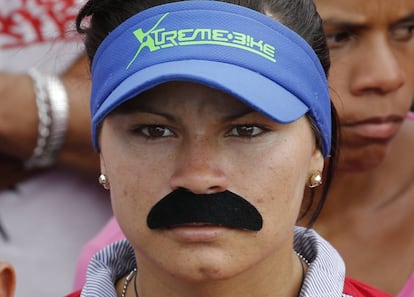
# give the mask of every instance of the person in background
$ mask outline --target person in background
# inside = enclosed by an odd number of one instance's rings
[[[14,270],[13,266],[8,263],[1,261],[0,262],[0,297],[11,297],[15,296],[14,294],[15,290],[16,282],[15,270]]]
[[[345,276],[345,266],[336,250],[311,229],[296,226],[297,220],[308,214],[309,206],[313,206],[314,189],[324,183],[321,197],[307,222],[311,227],[323,205],[334,168],[336,131],[334,109],[331,105],[326,77],[329,67],[329,55],[319,17],[312,1],[138,1],[112,0],[100,2],[90,0],[81,10],[77,19],[77,30],[85,36],[86,50],[91,61],[92,85],[91,99],[92,139],[101,161],[100,184],[109,190],[115,215],[127,238],[106,247],[91,260],[82,292],[75,292],[69,296],[205,296],[315,296],[390,296]],[[327,156],[332,156],[323,178],[321,174]]]
[[[108,194],[92,183],[98,174],[99,159],[93,151],[90,139],[88,104],[90,89],[86,59],[81,50],[81,42],[74,28],[74,19],[82,1],[66,0],[42,1],[37,0],[29,1],[6,0],[0,2],[0,95],[1,99],[0,118],[0,258],[14,265],[19,282],[16,288],[16,297],[37,296],[61,296],[70,289],[75,269],[74,262],[86,241],[101,228],[112,214]]]
[[[338,113],[341,133],[339,161],[326,204],[314,227],[339,250],[347,265],[349,275],[399,297],[412,297],[414,293],[414,156],[412,152],[414,147],[414,124],[409,113],[414,93],[414,0],[370,0],[366,1],[350,0],[315,0],[316,6],[322,18],[330,52],[332,65],[329,76],[331,96]]]

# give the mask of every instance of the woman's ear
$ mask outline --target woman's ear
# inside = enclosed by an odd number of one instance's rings
[[[105,166],[105,162],[103,161],[102,154],[100,158],[101,166],[101,174],[100,174],[98,179],[99,183],[103,186],[104,189],[109,190],[110,188],[110,184],[109,179],[105,173],[106,171]]]
[[[9,264],[4,262],[0,262],[0,297],[13,297],[15,292],[16,280],[15,270],[14,270],[13,266]]]
[[[103,158],[102,154],[100,154],[100,172],[103,174],[105,174],[106,170],[105,166],[105,162]]]
[[[320,149],[319,148],[315,148],[312,157],[309,170],[310,170],[310,174],[311,173],[316,171],[323,172],[324,165],[325,161],[324,157]]]
[[[308,177],[309,178],[308,183],[308,187],[313,188],[314,188],[322,184],[323,182],[322,174],[324,166],[324,159],[323,155],[319,149],[315,148],[314,152],[313,152],[309,168]]]

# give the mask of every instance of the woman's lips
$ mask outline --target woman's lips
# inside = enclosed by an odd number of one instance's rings
[[[213,241],[217,239],[222,236],[225,231],[230,229],[219,225],[207,224],[186,224],[184,225],[175,226],[165,229],[164,230],[174,237],[180,241],[191,242],[208,242]]]
[[[385,120],[377,119],[373,119],[361,121],[358,122],[345,124],[341,126],[344,130],[344,133],[348,134],[351,133],[360,138],[382,141],[388,141],[392,139],[398,132],[403,120],[404,119],[392,117]]]

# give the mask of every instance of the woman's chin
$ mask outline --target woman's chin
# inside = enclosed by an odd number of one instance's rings
[[[211,261],[208,263],[199,263],[193,266],[183,267],[180,269],[175,268],[173,272],[174,276],[184,281],[191,283],[199,283],[218,282],[229,279],[240,273],[237,269],[233,269],[229,267],[225,267],[222,263],[216,263],[217,265]]]
[[[386,158],[388,153],[388,146],[382,145],[373,145],[367,148],[360,148],[358,149],[354,148],[350,149],[344,148],[339,152],[339,158],[337,163],[336,168],[339,172],[347,172],[362,173],[373,170],[382,164]]]

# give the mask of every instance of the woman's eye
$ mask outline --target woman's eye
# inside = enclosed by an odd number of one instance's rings
[[[144,126],[134,129],[134,131],[143,134],[145,137],[150,138],[157,138],[174,136],[175,135],[169,128],[162,126],[157,126],[153,125],[155,126]]]
[[[408,25],[400,26],[392,30],[392,36],[395,40],[400,41],[409,41],[414,35],[414,24],[410,24]]]
[[[340,31],[338,32],[337,32],[326,34],[326,38],[328,47],[331,49],[338,48],[342,46],[352,38],[352,34],[346,31]]]
[[[237,126],[232,128],[227,134],[227,136],[246,137],[254,137],[259,135],[265,132],[265,130],[264,129],[257,126],[251,125],[243,125],[241,126]]]

